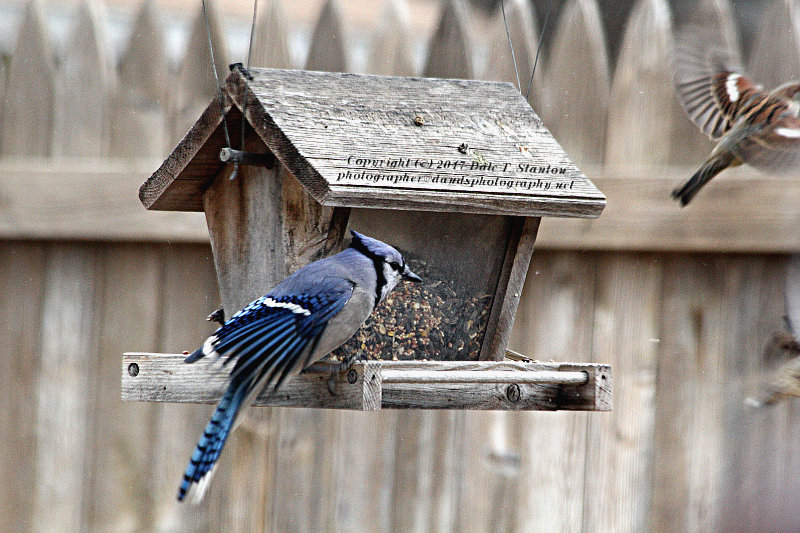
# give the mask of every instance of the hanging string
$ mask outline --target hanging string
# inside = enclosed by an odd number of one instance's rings
[[[551,2],[546,13],[538,44],[533,67],[532,72],[529,83],[525,96],[526,99],[529,99],[535,72],[537,66],[544,37],[547,27],[548,22],[553,6],[555,2]]]
[[[224,96],[219,81],[214,54],[210,28],[205,0],[201,0],[204,19],[213,72],[222,113],[224,131],[227,147],[231,149],[230,137],[227,124],[226,115],[224,108]]]
[[[506,33],[511,53],[513,63],[515,71],[518,89],[521,93],[521,86],[518,68],[513,46],[507,21],[504,6],[504,0],[501,0],[501,10]]]

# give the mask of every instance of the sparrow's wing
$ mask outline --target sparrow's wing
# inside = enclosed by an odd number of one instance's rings
[[[674,65],[674,80],[677,96],[688,117],[707,135],[714,140],[718,139],[731,129],[738,117],[750,110],[757,99],[766,95],[759,86],[754,84],[741,74],[743,70],[736,55],[724,46],[719,39],[712,39],[702,33],[702,29],[691,25],[676,35],[673,61]]]
[[[785,118],[772,122],[768,125],[750,133],[739,140],[731,150],[737,157],[746,163],[762,171],[774,173],[793,174],[800,174],[800,119],[794,118]]]

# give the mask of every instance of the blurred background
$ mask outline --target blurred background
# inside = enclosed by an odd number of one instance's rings
[[[685,210],[669,199],[669,191],[695,170],[712,146],[683,115],[672,90],[669,59],[675,27],[702,9],[738,42],[752,77],[770,87],[800,77],[800,2],[794,0],[732,1],[506,0],[505,8],[525,92],[542,31],[544,45],[528,100],[567,152],[608,197],[608,207],[598,221],[544,219],[515,326],[511,348],[537,360],[610,362],[614,373],[613,413],[355,412],[256,408],[228,445],[209,495],[201,506],[177,505],[174,497],[185,463],[213,407],[120,402],[121,352],[194,350],[212,329],[204,319],[219,303],[204,217],[198,213],[145,212],[137,198],[138,187],[163,160],[213,97],[214,83],[199,0],[0,2],[0,375],[0,530],[5,531],[792,531],[800,530],[800,410],[791,400],[761,411],[745,408],[744,398],[760,394],[786,351],[770,345],[773,333],[786,330],[784,315],[800,321],[800,182],[740,168],[717,177]],[[259,1],[252,65],[517,81],[497,1],[379,0]],[[224,76],[229,62],[246,61],[253,5],[239,0],[214,0],[208,12],[218,71]]]

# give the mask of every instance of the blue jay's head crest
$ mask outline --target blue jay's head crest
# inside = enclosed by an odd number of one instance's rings
[[[422,281],[419,277],[411,271],[401,254],[393,247],[376,239],[368,237],[351,229],[352,238],[351,247],[358,251],[373,261],[376,271],[377,278],[376,297],[376,304],[384,298],[395,286],[401,279],[411,281]]]

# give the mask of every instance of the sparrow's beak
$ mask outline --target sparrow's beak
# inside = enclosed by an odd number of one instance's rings
[[[402,279],[409,281],[420,282],[423,280],[419,276],[413,273],[409,268],[407,264],[401,274]]]

